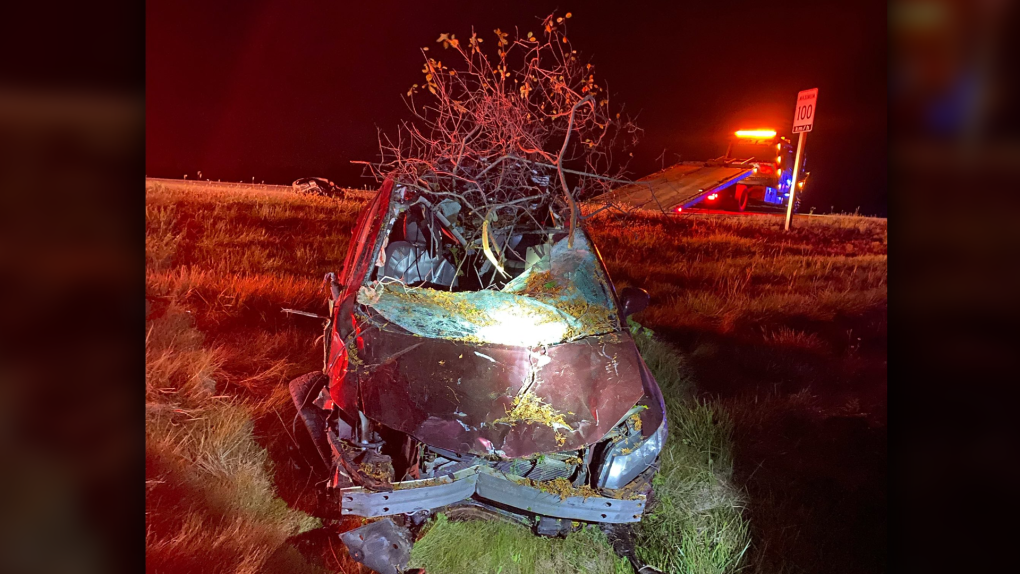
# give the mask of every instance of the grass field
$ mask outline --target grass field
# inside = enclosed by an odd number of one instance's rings
[[[878,571],[884,565],[886,221],[859,217],[799,218],[793,233],[782,233],[778,218],[631,216],[627,219],[601,214],[590,220],[590,229],[618,287],[635,284],[651,291],[653,304],[635,319],[655,332],[636,336],[666,395],[672,430],[656,487],[657,509],[644,520],[638,543],[641,558],[674,572],[727,572],[740,567],[759,572]],[[364,193],[343,201],[297,196],[277,190],[146,185],[146,290],[147,294],[146,445],[147,565],[152,572],[360,571],[308,513],[316,507],[317,476],[293,444],[293,410],[285,385],[292,377],[321,368],[320,320],[281,313],[283,307],[323,313],[322,275],[339,269]],[[598,535],[583,530],[564,540],[537,542],[528,534],[501,527],[496,548],[512,558],[503,573],[557,564],[557,571],[614,571],[621,566]],[[457,571],[458,555],[432,549],[451,545],[463,523],[437,522],[414,555],[429,572]]]

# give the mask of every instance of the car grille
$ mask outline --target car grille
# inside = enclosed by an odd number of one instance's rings
[[[457,461],[437,457],[435,468],[432,474],[436,476],[445,476],[475,465],[483,464],[498,472],[528,478],[535,481],[547,481],[559,478],[569,479],[575,472],[577,464],[568,464],[553,458],[546,458],[541,461],[533,461],[522,459],[491,461],[481,458],[467,457],[463,460]]]
[[[530,461],[500,461],[492,465],[492,468],[500,472],[522,476],[537,481],[543,481],[552,480],[558,478],[569,478],[573,473],[576,467],[575,465],[570,465],[557,461],[550,461],[534,464]]]

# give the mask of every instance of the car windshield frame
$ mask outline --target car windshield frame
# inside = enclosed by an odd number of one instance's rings
[[[367,260],[371,262],[358,285],[358,303],[371,307],[389,321],[420,335],[482,343],[498,343],[520,346],[529,342],[544,345],[561,343],[604,334],[625,332],[625,320],[621,312],[622,306],[602,258],[587,232],[579,226],[575,231],[574,249],[570,252],[566,250],[567,229],[555,235],[547,264],[555,268],[566,257],[573,257],[577,266],[572,282],[559,285],[556,277],[548,275],[556,270],[548,267],[541,272],[537,266],[528,267],[507,282],[502,289],[446,290],[423,286],[415,287],[381,280],[377,275],[385,261],[384,250],[402,211],[408,208],[395,187],[382,216],[384,222],[377,228],[374,242]],[[543,337],[518,339],[457,331],[468,327],[462,324],[453,330],[428,328],[421,324],[409,325],[406,315],[419,312],[435,302],[438,315],[450,316],[452,306],[476,313],[502,301],[503,311],[499,319],[501,327],[537,328],[528,321],[541,315],[540,325],[553,325],[552,312],[557,312],[566,324],[562,340],[554,329]],[[395,294],[406,299],[402,304],[380,313],[379,298]],[[504,315],[509,309],[528,315],[528,319]],[[578,301],[585,305],[584,315],[576,312]],[[582,270],[582,280],[575,274]],[[585,286],[583,294],[578,284]]]

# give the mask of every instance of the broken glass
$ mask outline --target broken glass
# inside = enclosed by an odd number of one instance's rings
[[[387,256],[378,279],[359,289],[357,302],[372,308],[387,320],[419,336],[518,346],[537,346],[553,344],[611,332],[620,329],[616,307],[597,259],[584,233],[577,229],[574,236],[574,247],[570,250],[566,236],[550,244],[540,242],[526,249],[521,272],[498,290],[454,291],[414,285],[409,279],[438,278],[433,283],[450,285],[457,280],[451,276],[453,266],[446,258],[430,256],[422,246],[415,250],[393,242],[386,247]]]

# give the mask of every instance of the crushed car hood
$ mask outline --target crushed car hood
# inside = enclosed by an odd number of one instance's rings
[[[352,364],[352,372],[357,378],[362,412],[379,423],[403,432],[431,446],[462,453],[524,457],[539,453],[575,450],[601,440],[644,395],[639,354],[631,338],[618,332],[545,347],[525,347],[474,343],[426,337],[380,328],[370,323],[361,334],[357,361]]]

